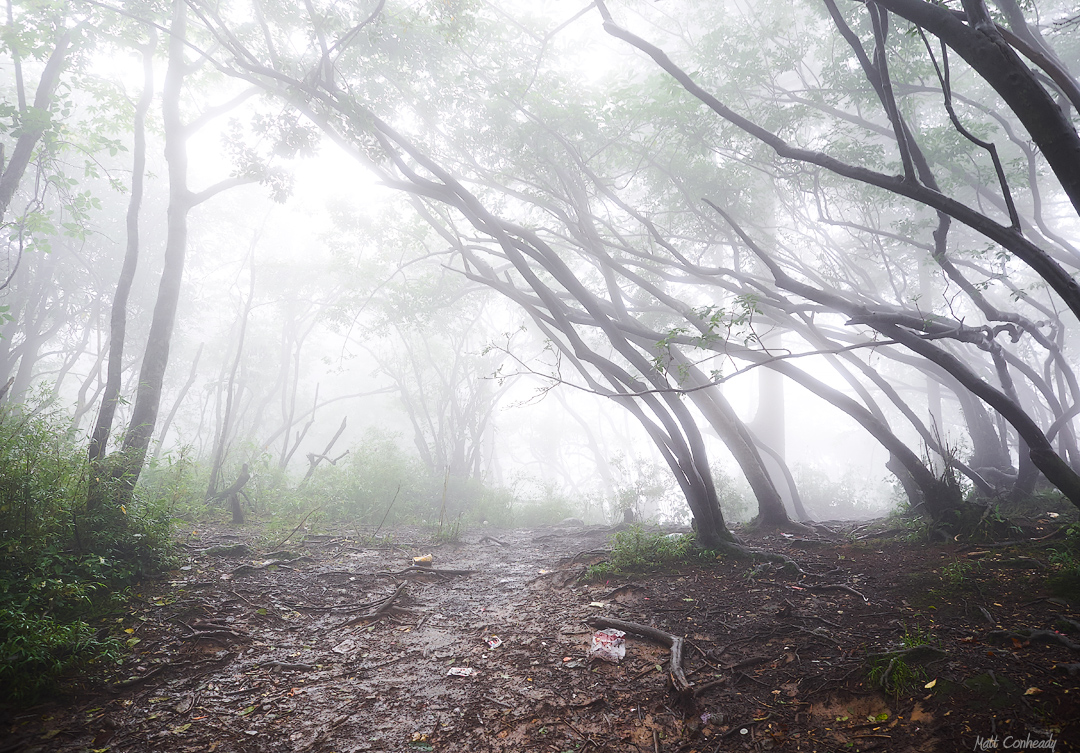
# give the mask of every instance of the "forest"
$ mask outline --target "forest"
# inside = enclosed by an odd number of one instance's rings
[[[607,0],[521,3],[480,0],[7,0],[0,59],[0,751],[608,751],[1080,749],[1080,7],[1060,0]]]

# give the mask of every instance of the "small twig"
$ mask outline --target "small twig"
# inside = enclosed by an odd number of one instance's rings
[[[387,518],[400,492],[401,485],[399,482],[395,494],[387,508],[382,519],[372,535],[372,539],[376,538]]]
[[[111,689],[121,689],[130,687],[139,684],[148,680],[160,673],[169,665],[162,664],[155,667],[150,670],[143,675],[127,679],[113,684]]]
[[[310,511],[304,516],[296,527],[283,539],[271,548],[275,550],[280,549],[304,524],[311,515],[322,509],[322,505]]]
[[[810,591],[841,591],[849,593],[862,599],[865,603],[869,603],[868,598],[860,592],[847,585],[839,584],[805,585],[800,584],[799,588]]]
[[[350,619],[331,628],[331,630],[335,630],[351,626],[365,621],[371,619],[378,619],[387,614],[391,609],[395,601],[404,591],[408,584],[408,581],[403,581],[397,587],[393,593],[379,604],[375,609],[369,612]]]

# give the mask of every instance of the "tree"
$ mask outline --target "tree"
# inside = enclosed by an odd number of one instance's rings
[[[978,286],[968,282],[949,259],[948,234],[951,220],[958,220],[1025,262],[1075,315],[1080,313],[1076,284],[1057,258],[1025,236],[1007,178],[992,144],[976,137],[960,123],[952,108],[947,52],[956,52],[997,92],[1040,149],[1075,209],[1080,209],[1077,178],[1080,173],[1080,138],[1058,104],[1012,48],[1019,43],[994,23],[984,5],[976,0],[964,3],[965,14],[957,14],[941,6],[917,1],[899,0],[868,7],[875,47],[872,60],[856,34],[832,2],[826,2],[833,24],[850,45],[868,81],[876,93],[894,135],[904,174],[896,176],[842,161],[826,153],[799,147],[733,110],[691,78],[660,49],[616,24],[603,4],[599,3],[607,31],[646,52],[685,89],[726,121],[773,149],[779,157],[815,166],[840,177],[870,185],[917,202],[935,211],[938,222],[934,235],[933,258],[988,319],[1007,323],[983,330],[930,322],[922,312],[873,309],[851,297],[804,284],[782,269],[736,225],[736,232],[768,268],[778,286],[848,316],[848,324],[863,324],[900,343],[946,371],[966,389],[993,407],[1021,435],[1032,463],[1075,504],[1080,505],[1080,477],[1053,449],[1047,436],[1019,403],[1009,370],[1009,358],[995,338],[999,332],[1023,333],[1044,344],[1050,342],[1037,325],[1019,315],[1006,315],[986,300]],[[937,36],[943,46],[940,65],[928,44],[926,48],[939,75],[950,120],[957,131],[992,156],[1010,221],[1007,226],[941,192],[929,161],[898,105],[887,59],[890,11],[910,21],[916,30]],[[928,339],[951,338],[974,343],[992,356],[1000,386],[990,385],[963,360]],[[1052,60],[1041,56],[1037,61],[1055,81],[1070,83],[1066,72]]]

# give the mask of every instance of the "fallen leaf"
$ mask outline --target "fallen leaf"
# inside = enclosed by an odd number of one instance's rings
[[[249,715],[257,708],[253,705],[247,707],[238,713],[238,715],[243,716]]]
[[[1024,694],[1026,696],[1032,696],[1041,694],[1043,691],[1036,687],[1029,687]]]
[[[935,679],[928,682],[924,685],[924,688],[928,689],[933,688],[936,684],[937,680]]]

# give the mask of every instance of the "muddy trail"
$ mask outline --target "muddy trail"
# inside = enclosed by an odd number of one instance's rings
[[[526,531],[468,530],[456,543],[432,543],[430,531],[398,530],[385,546],[363,546],[347,534],[314,536],[271,550],[252,534],[221,529],[194,532],[184,541],[184,564],[165,579],[142,586],[126,617],[111,620],[134,650],[109,684],[57,704],[4,712],[0,751],[645,751],[954,751],[1017,748],[1024,740],[1054,750],[1080,750],[1080,618],[1076,608],[1046,592],[1046,549],[913,544],[884,538],[872,528],[822,530],[822,536],[743,535],[752,547],[787,554],[806,572],[729,558],[692,563],[681,570],[583,582],[586,567],[603,559],[610,528],[570,526]],[[629,632],[619,664],[588,660],[597,619],[620,619],[684,639],[680,666],[690,687],[673,689],[669,646]],[[430,568],[412,566],[414,556],[433,555]]]

